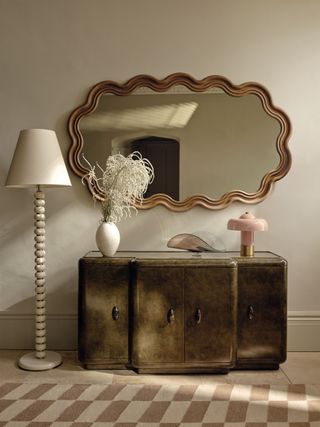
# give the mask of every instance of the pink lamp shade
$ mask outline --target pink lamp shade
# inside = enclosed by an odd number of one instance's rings
[[[231,230],[241,231],[241,255],[246,256],[253,256],[254,252],[254,231],[264,231],[268,229],[268,224],[266,220],[257,218],[252,214],[250,212],[246,212],[237,219],[229,219],[227,227],[230,231]]]

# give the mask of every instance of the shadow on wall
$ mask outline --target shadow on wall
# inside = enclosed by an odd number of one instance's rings
[[[0,213],[1,227],[0,231],[1,249],[3,249],[7,242],[11,242],[14,238],[18,238],[23,232],[33,224],[33,197],[30,189],[13,189],[5,188],[5,183],[8,171],[4,169],[2,165],[0,165],[0,180],[2,184],[0,190],[1,206]]]
[[[58,349],[73,350],[77,348],[77,299],[76,290],[70,285],[73,281],[73,275],[66,270],[60,272],[58,280],[59,285],[51,292],[47,293],[46,298],[46,303],[47,349]],[[21,300],[0,313],[0,348],[13,349],[17,348],[17,342],[20,348],[29,349],[34,349],[35,331],[35,295]],[[60,306],[60,312],[56,313],[55,306]],[[30,288],[34,289],[33,283],[30,283]],[[61,301],[65,301],[65,306],[61,305]],[[72,306],[69,305],[72,300]]]
[[[9,311],[20,312],[33,312],[33,305],[27,303],[29,295],[34,293],[34,248],[33,189],[13,189],[4,187],[7,172],[0,164],[0,179],[3,184],[0,189],[1,204],[0,217],[1,224],[0,235],[0,255],[1,259],[0,290],[1,295],[0,310],[7,310],[7,307],[11,307]],[[54,282],[54,288],[60,289],[68,277],[73,289],[76,282],[76,264],[67,262],[72,255],[69,249],[70,245],[65,228],[72,215],[71,211],[72,197],[68,197],[69,188],[61,188],[57,189],[45,189],[47,206],[46,207],[46,230],[47,274],[50,284]],[[70,296],[68,296],[69,307],[64,307],[64,297],[57,305],[59,312],[70,310]]]
[[[1,207],[0,213],[1,227],[0,231],[1,247],[2,251],[7,243],[14,244],[14,240],[19,240],[22,234],[29,230],[29,229],[34,230],[33,195],[37,188],[6,188],[5,184],[7,172],[0,164],[0,180],[3,184],[0,189]],[[49,193],[53,190],[44,188],[44,192],[46,197],[46,221],[48,222],[49,218],[67,207],[69,203],[65,197],[63,197],[52,199],[52,195]],[[65,191],[67,190],[62,188],[58,191]]]
[[[74,282],[74,272],[66,269],[54,274],[55,286],[53,290],[51,291],[46,290],[46,311],[47,315],[62,316],[66,313],[73,315],[77,313],[77,289],[73,286]],[[21,299],[17,302],[5,308],[2,312],[2,314],[16,314],[23,315],[27,313],[33,315],[35,310],[34,276],[32,270],[31,272],[28,285],[28,291],[29,297]],[[52,275],[48,274],[46,280],[46,286],[50,285]],[[55,309],[59,306],[59,310]]]

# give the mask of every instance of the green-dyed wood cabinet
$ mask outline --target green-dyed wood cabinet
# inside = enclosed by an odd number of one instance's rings
[[[207,253],[195,254],[187,252],[119,252],[112,258],[104,258],[97,252],[91,252],[79,260],[79,360],[87,369],[134,369],[139,372],[168,373],[191,372],[227,372],[232,368],[245,369],[262,368],[277,369],[286,356],[286,288],[287,262],[282,258],[269,252],[259,253],[253,258],[239,257],[238,253]]]
[[[236,313],[237,306],[236,277],[236,262],[228,258],[222,259],[211,258],[204,260],[194,259],[190,257],[186,259],[137,259],[133,264],[133,311],[131,344],[132,350],[131,365],[139,372],[225,372],[235,365]]]
[[[252,369],[258,368],[273,369],[279,368],[279,363],[286,361],[287,319],[287,263],[282,257],[271,257],[267,258],[238,258],[238,311],[237,356],[237,368]]]
[[[78,334],[78,349],[79,359],[85,366],[98,369],[107,367],[112,368],[125,368],[129,361],[128,344],[129,307],[129,288],[128,284],[130,279],[128,264],[127,260],[110,260],[106,263],[97,258],[84,258],[79,261],[79,301]]]

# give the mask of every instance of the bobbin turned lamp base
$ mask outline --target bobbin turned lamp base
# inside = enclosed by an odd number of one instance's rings
[[[47,129],[24,129],[20,133],[6,182],[6,187],[21,188],[37,187],[37,190],[34,195],[34,217],[35,279],[35,352],[22,356],[18,363],[19,368],[36,371],[51,369],[61,364],[61,356],[52,352],[46,352],[46,291],[45,287],[46,281],[45,246],[45,195],[41,188],[43,187],[72,186],[69,177],[55,132]]]
[[[52,369],[58,366],[62,363],[62,359],[61,355],[55,352],[50,351],[46,351],[46,354],[44,358],[36,358],[36,352],[31,352],[24,355],[19,359],[18,363],[19,367],[26,370],[35,371],[39,371]]]

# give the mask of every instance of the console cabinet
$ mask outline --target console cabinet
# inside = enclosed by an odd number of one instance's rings
[[[109,259],[106,263],[104,258],[88,257],[80,260],[79,267],[79,305],[78,328],[78,352],[80,361],[94,369],[113,368],[121,369],[126,367],[129,361],[128,336],[129,314],[129,289],[130,273],[127,259]]]
[[[277,369],[286,356],[286,277],[287,265],[285,259],[270,253],[259,253],[253,258],[239,257],[238,253],[206,253],[196,254],[185,252],[119,252],[112,258],[104,258],[97,252],[91,252],[79,260],[79,359],[87,369],[134,369],[138,372],[163,373],[196,372],[227,372],[232,368],[245,369],[262,368]]]
[[[287,263],[282,257],[270,256],[265,258],[238,258],[238,311],[237,351],[237,368],[252,369],[258,368],[271,369],[277,369],[286,359],[287,325]]]
[[[171,372],[226,371],[233,366],[235,361],[236,311],[237,304],[236,295],[236,263],[227,259],[211,259],[200,262],[195,262],[191,259],[178,260],[162,259],[138,260],[134,263],[132,336],[132,352],[131,365],[139,372]]]

